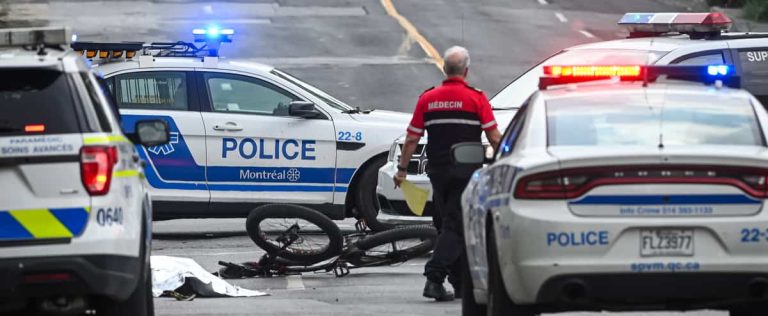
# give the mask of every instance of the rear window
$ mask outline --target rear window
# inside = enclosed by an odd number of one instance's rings
[[[619,104],[605,100],[592,102],[569,100],[554,100],[547,103],[547,119],[548,141],[550,146],[658,146],[661,141],[665,145],[762,145],[763,141],[752,106],[746,102],[707,102],[703,99],[698,102],[683,98],[667,97],[665,105],[649,105],[644,102],[625,103]]]
[[[79,133],[80,129],[73,101],[66,74],[52,70],[30,69],[16,69],[12,70],[0,70],[0,136],[39,134]]]

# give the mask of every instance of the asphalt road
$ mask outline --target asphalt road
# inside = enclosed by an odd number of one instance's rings
[[[393,0],[286,0],[196,1],[165,0],[143,1],[6,1],[0,0],[0,26],[67,25],[73,26],[81,41],[173,41],[190,39],[192,28],[214,24],[237,29],[235,42],[224,47],[222,53],[228,58],[260,61],[277,66],[312,83],[354,106],[410,112],[421,90],[440,83],[442,76],[434,54],[456,44],[468,47],[472,56],[470,82],[492,96],[517,76],[544,58],[570,45],[622,37],[622,32],[614,24],[625,11],[675,11],[689,9],[696,0]],[[271,293],[269,297],[198,299],[188,303],[162,297],[155,300],[157,313],[164,315],[460,315],[460,303],[433,303],[421,297],[423,259],[395,267],[359,270],[342,279],[326,274],[307,274],[299,278],[248,279],[234,281],[238,285]],[[157,239],[153,248],[154,254],[191,257],[210,271],[217,270],[217,260],[242,261],[256,259],[262,253],[243,233],[241,220],[185,221],[156,222]],[[725,313],[696,311],[687,315],[715,316]],[[673,312],[660,313],[630,313],[625,315],[681,315]],[[386,3],[393,4],[387,12]]]

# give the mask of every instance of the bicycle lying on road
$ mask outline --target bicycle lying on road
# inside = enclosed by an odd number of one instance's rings
[[[432,250],[437,237],[437,231],[431,226],[413,226],[401,227],[373,234],[362,232],[365,228],[356,224],[357,232],[344,235],[336,224],[322,213],[303,206],[286,204],[272,204],[259,207],[253,210],[247,219],[246,226],[250,238],[267,253],[255,262],[247,262],[240,264],[218,261],[224,267],[219,270],[219,275],[224,278],[236,278],[296,274],[305,272],[332,271],[338,278],[348,275],[351,269],[367,267],[385,266],[399,264],[427,254]]]

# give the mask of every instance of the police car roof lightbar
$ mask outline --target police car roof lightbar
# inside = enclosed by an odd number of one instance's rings
[[[38,28],[20,28],[0,29],[0,47],[23,47],[27,46],[36,48],[45,47],[60,47],[68,45],[72,38],[72,33],[70,28],[66,27],[42,27]]]
[[[733,22],[726,14],[718,12],[711,12],[707,13],[627,13],[622,17],[618,23],[630,32],[629,38],[655,36],[666,33],[676,33],[687,34],[695,39],[711,37],[720,35],[722,31],[729,30]]]
[[[594,66],[584,65],[551,65],[544,67],[544,74],[539,81],[539,89],[544,90],[551,86],[571,84],[615,78],[625,81],[641,81],[645,83],[654,82],[661,76],[665,76],[670,79],[698,82],[706,84],[710,84],[720,81],[726,86],[738,89],[741,85],[739,77],[731,74],[732,66],[726,65],[684,66],[679,65],[661,66],[617,65],[599,65]]]
[[[206,43],[204,47],[208,50],[210,56],[218,56],[218,52],[220,48],[221,43],[231,43],[235,32],[233,29],[221,29],[217,27],[209,27],[205,29],[194,29],[193,32],[195,42],[202,42]]]

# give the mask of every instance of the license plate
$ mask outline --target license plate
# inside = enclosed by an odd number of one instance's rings
[[[640,229],[640,253],[642,257],[667,256],[693,256],[694,252],[694,234],[693,229]]]

